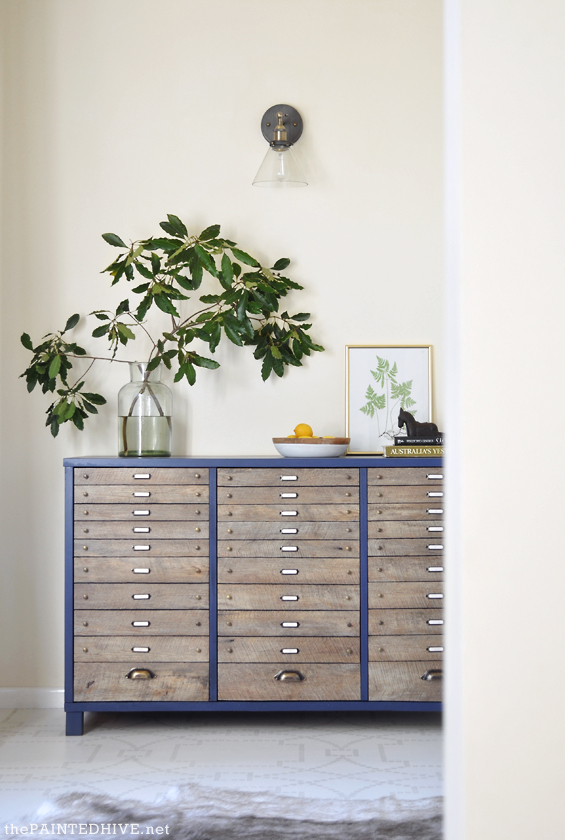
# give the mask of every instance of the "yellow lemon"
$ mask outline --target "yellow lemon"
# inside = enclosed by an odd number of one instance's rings
[[[296,438],[296,435],[294,434],[290,434],[292,435],[288,435],[287,438]]]
[[[304,423],[300,423],[295,427],[294,432],[297,437],[313,437],[313,430],[309,425]]]

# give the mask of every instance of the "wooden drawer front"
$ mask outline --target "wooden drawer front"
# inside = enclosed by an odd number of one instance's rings
[[[440,498],[436,504],[432,498],[425,504],[372,504],[368,505],[368,518],[370,522],[385,520],[437,520],[441,521],[443,517],[443,503]]]
[[[327,700],[360,700],[360,670],[357,664],[301,664],[295,668],[303,679],[297,681],[275,679],[276,675],[284,671],[289,672],[295,670],[289,666],[282,668],[277,664],[227,664],[223,663],[218,666],[218,700],[282,701]]]
[[[84,533],[86,539],[126,539],[133,541],[163,539],[190,539],[199,540],[208,538],[208,522],[193,522],[171,521],[151,522],[147,521],[121,522],[116,521],[100,522],[78,523],[75,528],[75,535],[80,539]]]
[[[279,519],[275,522],[246,522],[230,521],[218,523],[218,539],[223,540],[276,540],[280,541],[307,540],[313,539],[320,540],[333,540],[337,539],[350,540],[359,540],[359,527],[357,522],[313,522],[295,521],[285,521],[279,514]]]
[[[391,581],[430,581],[434,586],[436,581],[443,581],[443,561],[437,563],[427,557],[391,558],[385,557],[381,558],[368,558],[368,578],[370,582]]]
[[[443,541],[444,526],[442,520],[431,519],[426,521],[369,521],[368,526],[368,534],[369,538],[380,539],[396,539],[400,538],[425,539],[429,544]]]
[[[122,583],[114,584],[75,584],[74,593],[75,609],[104,610],[122,610],[167,609],[171,610],[200,609],[208,607],[208,584],[153,584],[146,580],[137,584]]]
[[[325,663],[359,663],[359,640],[345,637],[325,638],[305,637],[301,636],[292,639],[270,638],[256,638],[228,637],[219,639],[218,662],[232,662],[236,663],[249,662],[277,663],[282,668],[293,668],[296,663],[310,662]]]
[[[290,584],[286,585],[254,585],[240,584],[236,585],[220,584],[218,588],[218,604],[220,609],[265,610],[325,610],[359,610],[359,589],[355,586]],[[283,600],[291,597],[294,600]]]
[[[369,701],[389,701],[440,702],[442,698],[442,679],[421,679],[425,675],[438,677],[441,673],[441,664],[436,668],[434,663],[424,661],[418,662],[370,663],[369,668]]]
[[[294,562],[300,557],[312,558],[337,557],[344,558],[344,562],[359,557],[359,540],[338,541],[334,540],[299,540],[291,536],[285,541],[266,540],[246,541],[218,540],[218,557],[237,558],[245,557],[264,558],[280,558],[285,564]]]
[[[208,484],[208,469],[166,468],[135,468],[129,467],[107,468],[96,467],[88,468],[74,469],[74,485],[127,485],[139,487],[150,485],[180,485],[195,484],[204,485]]]
[[[76,663],[74,671],[74,701],[79,702],[108,701],[140,702],[149,701],[207,701],[209,697],[208,665],[203,663],[162,663],[150,661],[138,662],[129,660],[121,663]],[[151,679],[128,679],[126,675],[133,669],[142,667],[150,670],[155,676]]]
[[[307,559],[301,559],[287,563],[278,558],[274,559],[264,559],[259,562],[255,559],[238,559],[234,562],[229,559],[218,559],[218,582],[223,583],[260,583],[277,584],[286,583],[290,581],[302,584],[359,584],[359,561],[355,559],[345,565],[341,558],[319,560]]]
[[[84,558],[92,556],[123,557],[136,558],[136,564],[145,565],[148,557],[153,556],[169,556],[173,557],[208,556],[208,540],[159,540],[145,539],[147,535],[139,534],[128,540],[75,540],[74,548],[76,557]]]
[[[138,526],[155,521],[163,521],[204,522],[208,520],[208,506],[196,504],[157,504],[151,503],[145,504],[142,499],[139,504],[76,504],[74,510],[74,519],[75,523],[91,521],[113,521],[126,520],[133,525]]]
[[[440,563],[443,552],[443,540],[440,534],[438,539],[431,537],[424,539],[391,539],[375,540],[369,539],[368,544],[368,553],[370,557],[393,556],[398,557],[415,555],[426,556],[432,559],[438,558]]]
[[[142,615],[136,610],[102,610],[82,609],[74,613],[74,635],[134,635],[142,638],[153,635],[196,635],[209,636],[209,614],[207,610],[201,609],[179,610],[166,609],[160,610],[145,610]]]
[[[359,613],[351,611],[333,611],[315,610],[305,611],[295,610],[290,616],[287,611],[268,610],[222,611],[218,615],[218,636],[273,636],[286,637],[290,640],[296,636],[334,636],[355,637],[359,635]]]
[[[402,504],[407,503],[411,504],[426,505],[427,508],[443,508],[443,504],[444,492],[441,486],[427,487],[429,486],[393,486],[381,485],[381,486],[368,486],[368,500],[369,504],[375,504],[378,506],[386,504]]]
[[[254,487],[261,486],[288,488],[299,486],[354,485],[359,485],[359,469],[338,468],[332,469],[298,468],[286,469],[284,465],[277,469],[265,468],[218,469],[217,478],[218,487],[237,486]]]
[[[317,487],[218,487],[218,505],[254,504],[279,506],[279,510],[296,510],[296,504],[340,504],[346,506],[359,503],[359,486],[321,486]]]
[[[141,662],[150,656],[152,662],[208,662],[208,638],[198,636],[147,636],[143,640],[136,636],[83,636],[75,637],[74,662]]]
[[[439,609],[389,609],[385,610],[375,609],[369,609],[369,635],[418,634],[436,634],[441,635],[443,631],[443,611]]]
[[[400,608],[404,609],[437,608],[442,605],[443,595],[443,587],[442,583],[414,582],[398,583],[388,582],[378,583],[369,583],[369,608],[376,609],[385,609]]]
[[[190,503],[206,506],[209,500],[209,491],[208,486],[181,485],[127,486],[122,485],[90,486],[83,485],[74,487],[74,500],[77,504],[90,503],[118,503],[137,506],[136,508],[146,509],[149,504]]]
[[[238,505],[224,504],[218,505],[218,519],[220,523],[233,521],[241,523],[245,522],[280,523],[279,527],[292,527],[301,522],[357,522],[359,518],[359,504],[294,504],[292,500],[279,500],[280,503],[271,505],[253,504],[244,504]]]
[[[375,636],[369,638],[369,661],[374,662],[409,661],[430,661],[441,662],[443,657],[443,647],[442,636],[432,635],[423,635],[405,636],[396,635],[392,636]]]
[[[444,472],[443,467],[407,468],[398,467],[400,468],[368,468],[368,485],[434,485],[441,484],[444,478]]]
[[[74,577],[75,583],[99,582],[104,583],[146,582],[157,583],[202,583],[208,581],[208,572],[209,562],[207,557],[194,560],[187,558],[169,558],[153,557],[135,564],[122,558],[99,558],[89,557],[87,564],[83,558],[76,558],[74,565]]]

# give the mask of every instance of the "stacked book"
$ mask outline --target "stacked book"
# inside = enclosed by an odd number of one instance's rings
[[[394,446],[386,446],[384,453],[386,457],[443,457],[444,453],[444,437],[442,433],[436,436],[421,438],[416,438],[404,436],[395,436]]]

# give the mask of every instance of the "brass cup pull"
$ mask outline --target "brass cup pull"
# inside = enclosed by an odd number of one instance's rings
[[[284,670],[277,673],[274,678],[279,681],[298,682],[306,680],[302,673],[296,670]]]
[[[155,678],[156,675],[150,670],[145,668],[133,668],[126,674],[126,678],[131,679],[150,679]]]
[[[425,681],[442,681],[442,669],[430,669],[425,672],[421,679]]]

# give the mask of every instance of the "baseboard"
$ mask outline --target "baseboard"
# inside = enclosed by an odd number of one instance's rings
[[[63,708],[64,700],[64,690],[53,688],[0,688],[0,709],[42,709]]]

